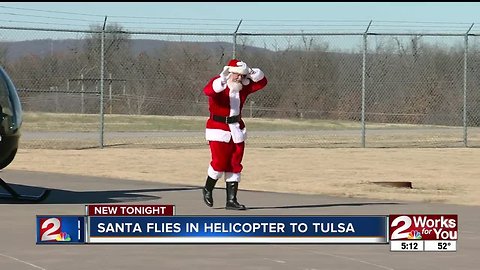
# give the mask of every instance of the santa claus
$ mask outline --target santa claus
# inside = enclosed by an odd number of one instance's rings
[[[243,167],[242,162],[244,151],[246,136],[246,130],[245,125],[241,116],[241,112],[248,95],[260,90],[266,86],[267,80],[262,71],[258,68],[249,68],[246,63],[236,59],[231,59],[220,74],[211,79],[205,87],[204,92],[209,98],[209,106],[210,116],[206,123],[206,138],[209,142],[211,154],[211,161],[207,171],[207,177],[203,192],[204,201],[208,207],[213,207],[213,190],[217,181],[224,175],[226,184],[226,209],[237,210],[245,210],[247,207],[237,202],[237,193]]]

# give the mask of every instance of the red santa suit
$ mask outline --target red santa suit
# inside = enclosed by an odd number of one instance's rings
[[[204,92],[209,98],[209,106],[210,116],[206,123],[206,138],[209,142],[211,153],[211,161],[208,170],[208,176],[217,180],[225,173],[225,182],[239,182],[241,173],[243,167],[241,163],[243,158],[246,135],[246,130],[245,125],[241,117],[241,111],[246,100],[249,95],[265,87],[268,82],[262,71],[257,68],[249,68],[241,61],[234,59],[228,63],[230,73],[248,74],[242,81],[243,88],[239,91],[232,91],[227,84],[223,84],[221,76],[217,76],[211,79],[204,88]]]

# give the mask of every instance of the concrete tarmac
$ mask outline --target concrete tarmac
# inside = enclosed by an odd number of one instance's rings
[[[190,269],[227,270],[242,269],[300,269],[304,270],[323,269],[353,269],[357,270],[378,269],[444,269],[467,270],[478,269],[480,262],[480,207],[416,202],[371,200],[367,199],[331,197],[320,195],[305,195],[249,191],[240,189],[238,199],[250,209],[246,211],[230,211],[223,209],[225,198],[224,184],[219,182],[214,194],[215,204],[213,208],[206,207],[203,202],[200,188],[204,183],[204,179],[199,179],[197,187],[149,182],[20,171],[6,170],[0,172],[0,177],[11,184],[16,190],[30,194],[39,193],[41,187],[52,189],[51,195],[42,203],[18,203],[7,200],[0,200],[0,270],[18,270],[41,269],[47,270],[80,269],[97,270]],[[177,215],[377,215],[400,214],[458,214],[459,224],[459,235],[456,252],[391,252],[389,244],[237,244],[184,244],[62,245],[36,245],[35,215],[85,215],[85,204],[100,204],[104,203],[135,204],[175,204]]]

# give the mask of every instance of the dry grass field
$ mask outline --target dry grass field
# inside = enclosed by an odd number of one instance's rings
[[[267,148],[255,148],[247,146],[243,164],[244,168],[240,188],[245,189],[291,193],[314,194],[322,194],[347,197],[355,197],[471,205],[480,205],[480,148],[285,148],[281,149]],[[196,149],[161,149],[113,148],[78,150],[20,149],[14,161],[7,169],[11,170],[22,170],[115,178],[200,186],[204,184],[208,164],[210,157],[208,146]],[[413,189],[380,186],[372,183],[376,181],[412,181]]]

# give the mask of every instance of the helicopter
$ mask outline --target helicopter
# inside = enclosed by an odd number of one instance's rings
[[[10,77],[4,69],[0,66],[0,170],[1,170],[8,166],[14,159],[18,150],[22,124],[23,120],[23,114],[20,99],[15,86]],[[40,201],[45,199],[49,194],[51,190],[43,190],[39,196],[19,194],[13,188],[0,177],[0,186],[8,192],[6,193],[0,193],[0,198],[5,198],[17,201]]]

